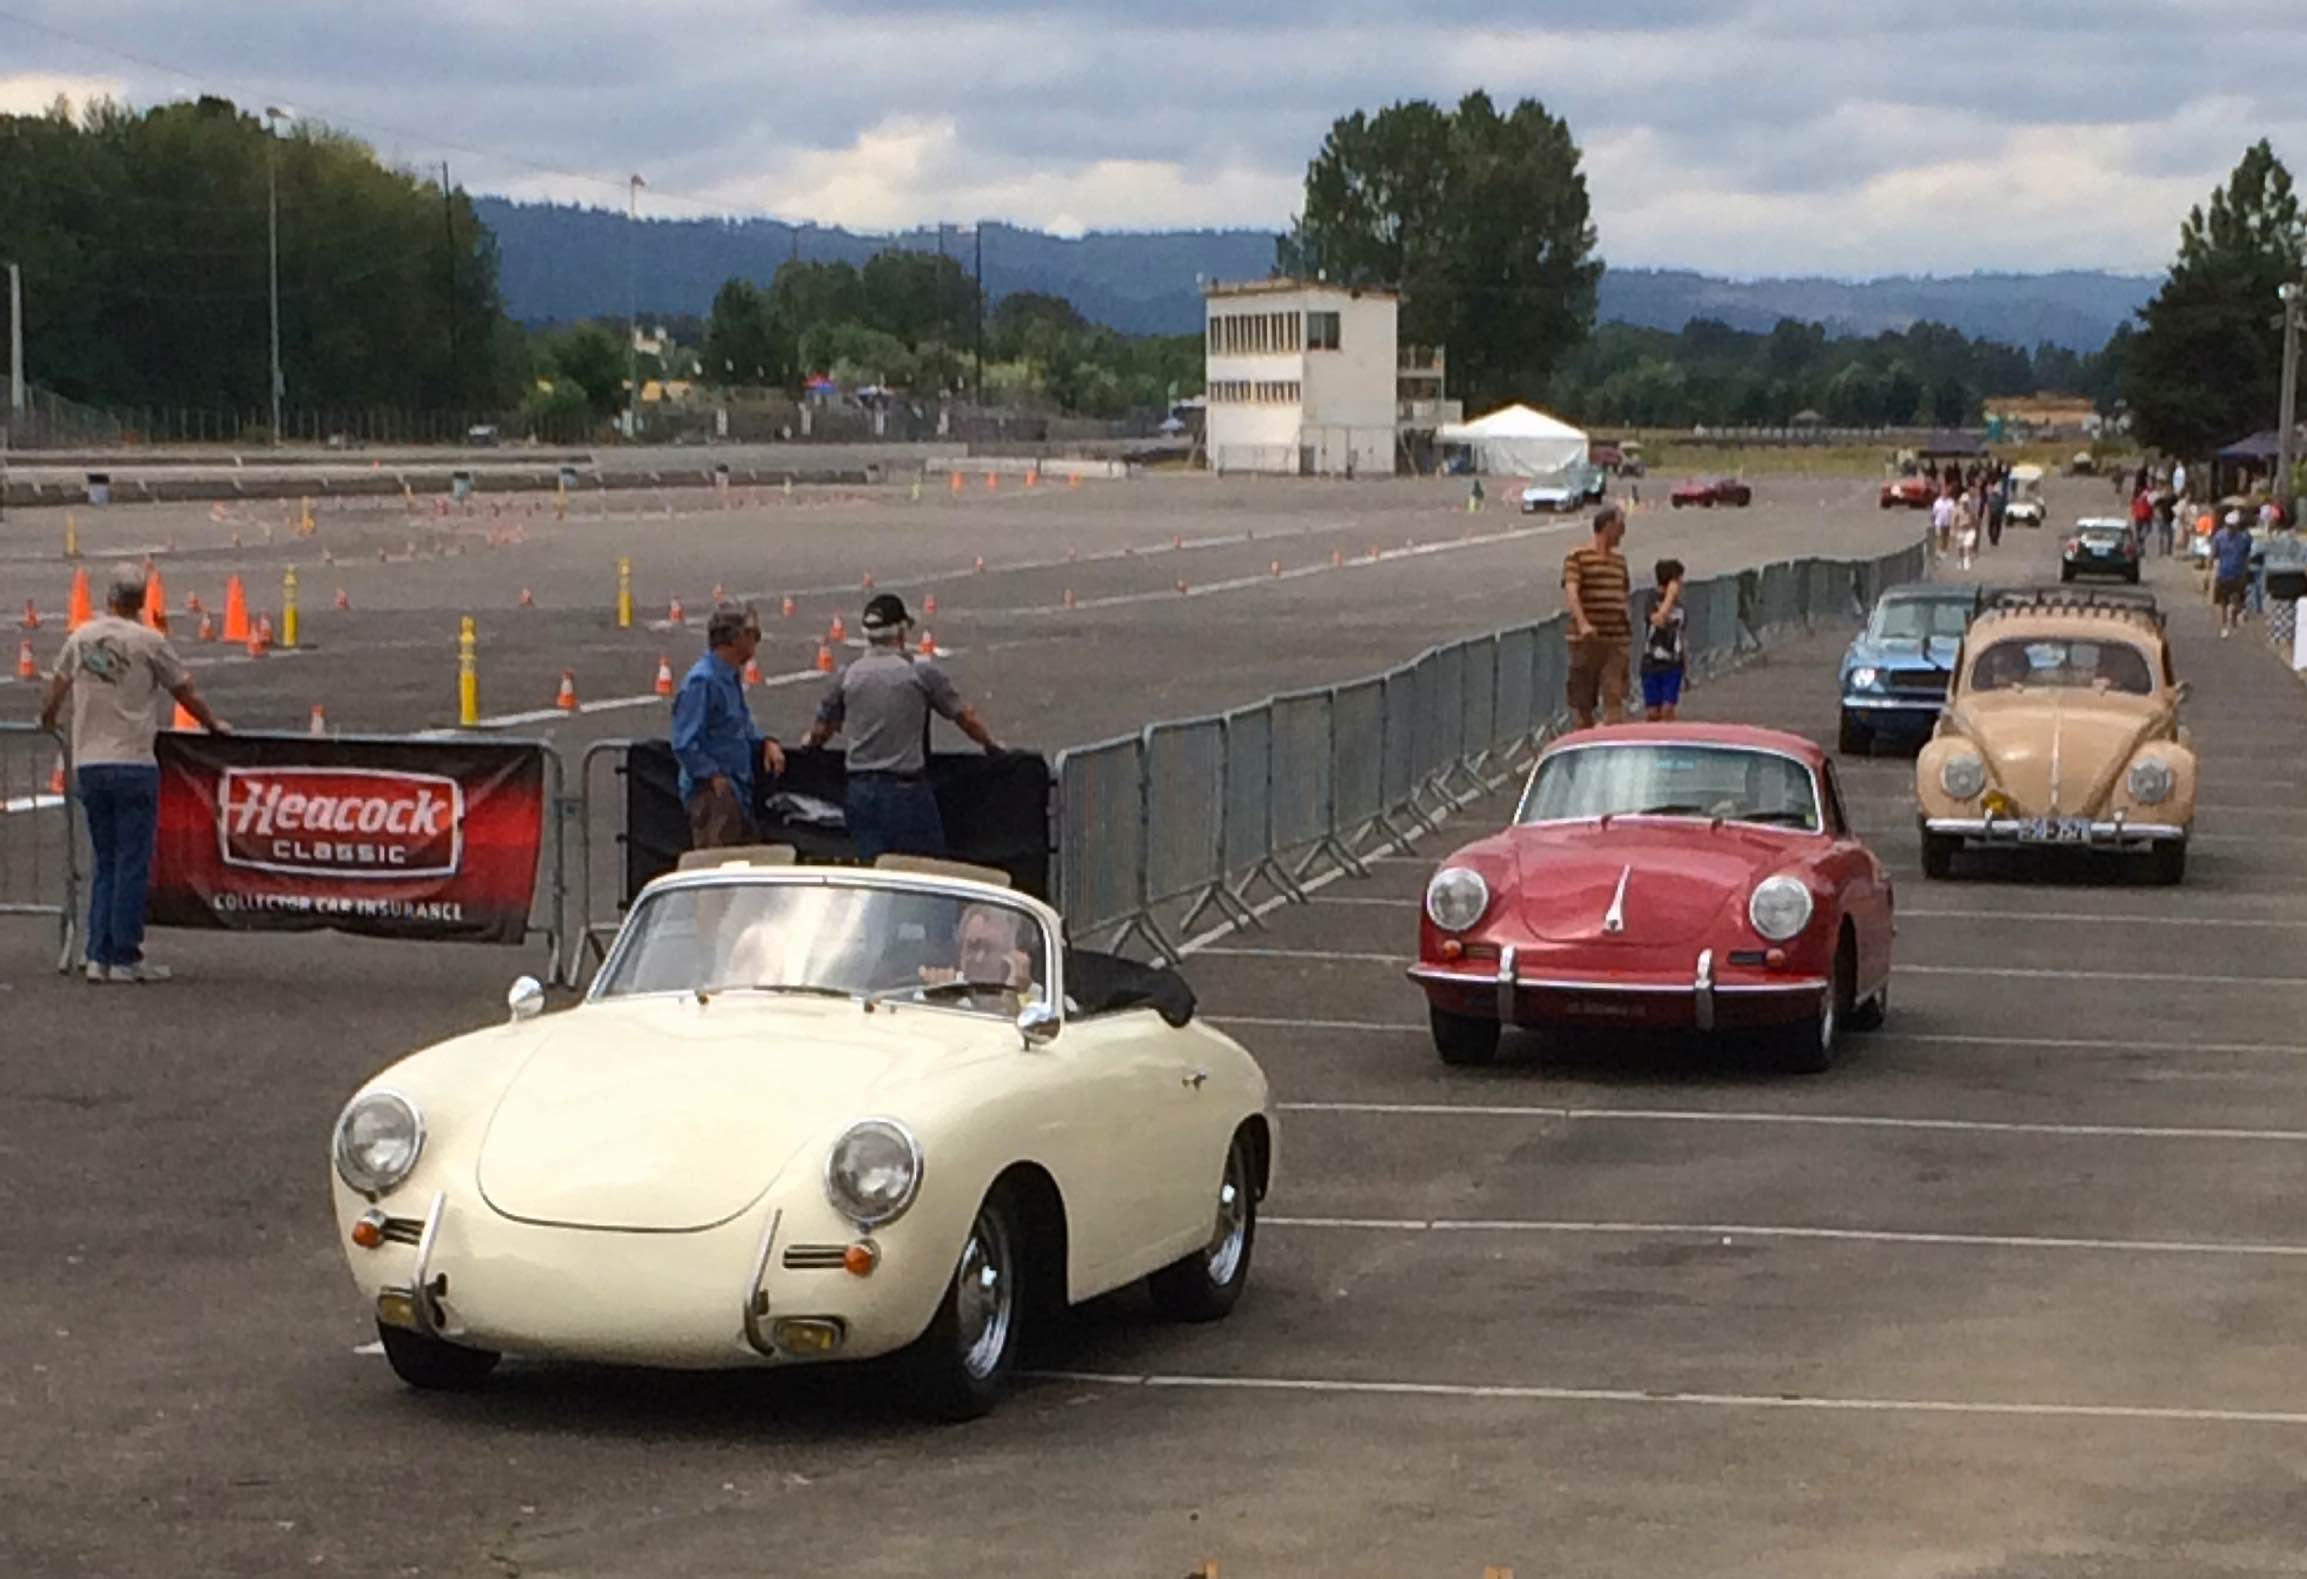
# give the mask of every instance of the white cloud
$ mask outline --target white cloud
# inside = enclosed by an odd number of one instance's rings
[[[60,95],[68,99],[76,111],[92,100],[119,97],[126,91],[119,78],[32,72],[0,76],[0,115],[39,115],[45,113]]]

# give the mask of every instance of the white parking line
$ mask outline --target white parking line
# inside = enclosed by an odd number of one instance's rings
[[[2097,914],[2086,912],[1902,908],[1897,911],[1898,919],[2016,921],[2093,924],[2102,923],[2127,926],[2173,926],[2186,928],[2307,929],[2307,919],[2178,916],[2169,914],[2115,913]]]
[[[484,717],[474,727],[480,730],[493,730],[564,721],[573,716],[584,716],[645,707],[670,707],[670,700],[652,693],[582,702],[573,712],[555,707]],[[749,689],[773,689],[824,679],[823,675],[813,668],[788,672],[766,677]],[[436,739],[452,737],[465,731],[455,728],[437,728],[418,732],[415,738]]]
[[[1121,1373],[1053,1370],[1026,1373],[1033,1379],[1154,1390],[1169,1389],[1493,1400],[1497,1401],[1672,1406],[1781,1411],[2087,1419],[2148,1423],[2307,1426],[2307,1412],[2116,1405],[1746,1394],[1511,1384],[1475,1384],[1317,1378],[1239,1377]]]
[[[1212,947],[1201,951],[1210,957],[1232,957],[1397,965],[1405,968],[1413,962],[1410,956],[1383,952],[1311,950],[1271,947]]]
[[[2307,1056],[2307,1045],[2275,1043],[2022,1037],[1933,1033],[1903,1033],[1893,1029],[1867,1037],[1868,1045],[1897,1044],[1972,1046],[2021,1051],[2072,1049],[2111,1054],[2164,1052],[2186,1055],[2213,1054]],[[1425,1036],[1430,1032],[1426,1023],[1217,1014],[1210,1018],[1223,1027]]]
[[[1752,1239],[1867,1243],[1968,1248],[2047,1250],[2289,1259],[2307,1258],[2307,1244],[2127,1239],[2081,1236],[2011,1235],[1831,1228],[1777,1225],[1486,1219],[1397,1219],[1305,1216],[1260,1216],[1260,1229],[1450,1234],[1471,1233],[1661,1237],[1702,1237],[1721,1240]]]
[[[1343,1115],[1537,1119],[1560,1121],[1717,1124],[2044,1136],[2048,1137],[2244,1141],[2307,1144],[2307,1131],[2265,1128],[2079,1124],[1837,1114],[1772,1113],[1755,1111],[1569,1107],[1565,1106],[1330,1101],[1277,1103],[1282,1111]]]
[[[1933,966],[1898,964],[1894,968],[1898,975],[2101,981],[2149,984],[2307,988],[2307,976],[2246,976],[2191,973],[2159,973],[2120,971],[2087,971],[2045,968],[1976,966]],[[1406,968],[1415,962],[1408,955],[1374,951],[1299,949],[1280,947],[1211,947],[1200,952],[1212,957],[1235,957],[1315,963],[1374,964]]]
[[[11,814],[35,811],[61,806],[64,802],[64,796],[45,793],[11,798],[0,803],[0,814]]]

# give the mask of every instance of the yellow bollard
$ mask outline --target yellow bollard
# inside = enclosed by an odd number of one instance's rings
[[[918,477],[911,484],[911,501],[915,503],[921,502],[922,494],[922,485]]]
[[[566,521],[568,513],[568,495],[565,482],[557,485],[556,492],[556,520]]]
[[[299,621],[298,604],[298,580],[296,570],[292,567],[285,571],[283,582],[283,614],[280,645],[283,649],[292,650],[298,646]]]
[[[300,515],[298,528],[299,535],[308,537],[314,534],[317,526],[309,498],[300,499]]]
[[[618,559],[617,629],[631,629],[633,621],[633,612],[630,557]]]
[[[65,523],[64,546],[64,556],[68,559],[77,559],[81,557],[78,539],[76,516],[68,511]]]
[[[477,642],[475,622],[470,615],[461,619],[458,668],[459,714],[460,728],[478,728],[479,720],[477,677]]]

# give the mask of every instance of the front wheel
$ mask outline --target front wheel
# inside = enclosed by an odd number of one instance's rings
[[[1944,880],[1952,876],[1953,861],[1958,842],[1955,836],[1926,831],[1921,836],[1922,869],[1927,879]]]
[[[1830,981],[1816,1012],[1784,1029],[1780,1063],[1790,1073],[1813,1075],[1831,1070],[1839,1052],[1843,1029],[1852,1011],[1852,997],[1855,991],[1855,952],[1847,940],[1838,948]]]
[[[922,1410],[936,1419],[958,1422],[981,1417],[999,1404],[1012,1384],[1022,1328],[1024,1248],[1021,1215],[1009,1190],[998,1187],[983,1201],[966,1237],[952,1278],[927,1329],[906,1352],[905,1364]]]
[[[1501,1040],[1502,1028],[1498,1021],[1457,1015],[1437,1008],[1430,1008],[1430,1024],[1435,1047],[1442,1061],[1451,1066],[1486,1066],[1494,1061]]]
[[[2184,881],[2187,857],[2187,845],[2185,840],[2172,840],[2156,844],[2149,854],[2149,869],[2151,880],[2159,886],[2176,886]]]
[[[1871,750],[1874,735],[1871,728],[1846,709],[1840,715],[1838,735],[1839,752],[1848,755],[1867,755]]]
[[[1211,1238],[1205,1245],[1148,1277],[1148,1290],[1157,1309],[1170,1319],[1198,1323],[1218,1320],[1228,1315],[1246,1286],[1255,1244],[1257,1201],[1255,1174],[1248,1134],[1238,1131],[1230,1143],[1216,1198]]]
[[[426,1391],[468,1391],[479,1386],[500,1362],[498,1352],[461,1346],[431,1336],[379,1322],[377,1328],[388,1363],[401,1381],[413,1388]]]

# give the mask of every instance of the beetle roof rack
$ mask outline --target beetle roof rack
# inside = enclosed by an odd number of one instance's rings
[[[1993,588],[1982,596],[1981,612],[2057,611],[2125,613],[2151,622],[2159,628],[2166,622],[2152,591],[2133,587],[2087,587],[2065,584],[2053,586]]]

